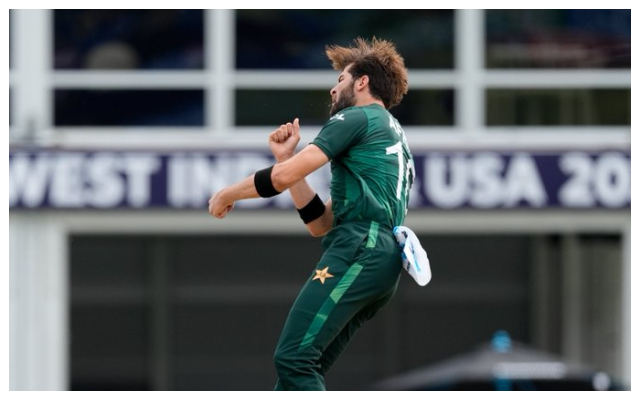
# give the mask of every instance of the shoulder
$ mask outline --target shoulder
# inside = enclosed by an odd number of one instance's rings
[[[349,107],[337,113],[330,118],[325,124],[325,126],[345,127],[351,127],[364,124],[366,125],[368,118],[366,113],[363,109],[363,107]]]
[[[317,136],[311,143],[316,145],[321,148],[331,160],[338,156],[351,147],[356,145],[361,142],[368,132],[369,127],[367,115],[362,109],[362,107],[351,107],[340,111],[331,117],[325,124]]]

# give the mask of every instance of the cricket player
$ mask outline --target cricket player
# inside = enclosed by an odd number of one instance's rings
[[[408,89],[407,72],[403,60],[391,42],[374,38],[370,41],[358,37],[351,47],[327,46],[326,53],[336,71],[340,72],[337,83],[330,91],[332,103],[329,119],[312,142],[296,154],[295,150],[300,138],[299,120],[284,124],[269,135],[269,146],[277,162],[238,183],[222,189],[209,200],[209,214],[222,219],[232,210],[235,201],[251,198],[275,196],[288,189],[301,218],[313,237],[324,237],[322,244],[325,250],[293,304],[278,343],[274,359],[278,378],[276,390],[325,390],[324,375],[345,348],[358,328],[375,315],[393,296],[397,288],[402,264],[400,250],[393,233],[393,227],[403,224],[407,209],[409,193],[414,177],[413,162],[402,127],[387,110],[399,104]],[[330,161],[332,174],[330,198],[324,203],[304,178]]]

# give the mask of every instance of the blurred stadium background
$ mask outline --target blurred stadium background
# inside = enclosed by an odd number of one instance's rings
[[[307,236],[287,196],[244,203],[222,222],[208,216],[207,200],[214,191],[271,163],[265,139],[274,127],[300,116],[304,144],[312,139],[328,116],[329,90],[337,78],[323,52],[326,44],[348,44],[356,35],[394,40],[410,71],[410,92],[394,113],[406,130],[419,174],[406,224],[418,233],[431,258],[434,280],[423,289],[404,276],[394,301],[361,331],[327,377],[328,389],[366,389],[385,379],[472,351],[502,329],[512,340],[607,374],[624,387],[630,386],[630,248],[631,10],[10,10],[10,390],[270,390],[276,380],[271,358],[289,307],[320,254],[320,241]],[[314,175],[313,183],[326,199],[330,173],[325,168]]]

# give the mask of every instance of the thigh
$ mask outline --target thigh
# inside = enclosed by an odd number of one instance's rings
[[[343,257],[327,254],[322,260],[329,268],[331,272],[331,266],[337,266],[333,285],[330,290],[324,293],[325,297],[323,302],[313,319],[301,343],[301,347],[313,344],[317,351],[324,352],[343,331],[347,340],[351,337],[353,332],[390,300],[396,290],[401,269],[401,256],[396,242],[391,233],[375,235],[376,240],[372,241],[365,237],[347,263]],[[314,286],[312,281],[308,286]],[[316,283],[315,287],[322,286]]]
[[[370,240],[371,233],[368,227],[359,225],[340,230],[340,235],[332,238],[331,244],[325,252],[296,299],[285,324],[278,346],[279,351],[284,351],[290,354],[297,353],[301,357],[319,358],[337,337],[359,314],[370,318],[378,309],[373,306],[385,304],[395,291],[401,267],[400,254],[392,234],[375,234],[375,241]]]
[[[323,342],[327,339],[330,343],[330,335],[323,335],[319,338],[320,331],[327,330],[341,329],[346,324],[358,306],[350,301],[350,307],[354,307],[353,313],[346,310],[345,305],[341,300],[354,283],[361,271],[361,267],[357,264],[351,264],[340,254],[327,250],[299,293],[290,311],[284,326],[278,345],[278,350],[289,353],[312,352],[308,357],[319,356],[329,343]]]
[[[338,358],[348,345],[358,329],[363,326],[365,322],[372,318],[375,314],[389,302],[395,293],[395,289],[399,280],[399,275],[394,289],[386,295],[372,302],[357,313],[354,317],[349,320],[343,329],[333,340],[325,350],[320,361],[322,373],[326,373]]]

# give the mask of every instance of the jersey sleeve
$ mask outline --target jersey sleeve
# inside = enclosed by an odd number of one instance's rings
[[[319,147],[327,156],[331,160],[341,155],[344,151],[360,142],[366,133],[368,125],[366,114],[361,110],[357,108],[351,108],[338,113],[331,118],[323,127],[316,137],[311,143]]]

